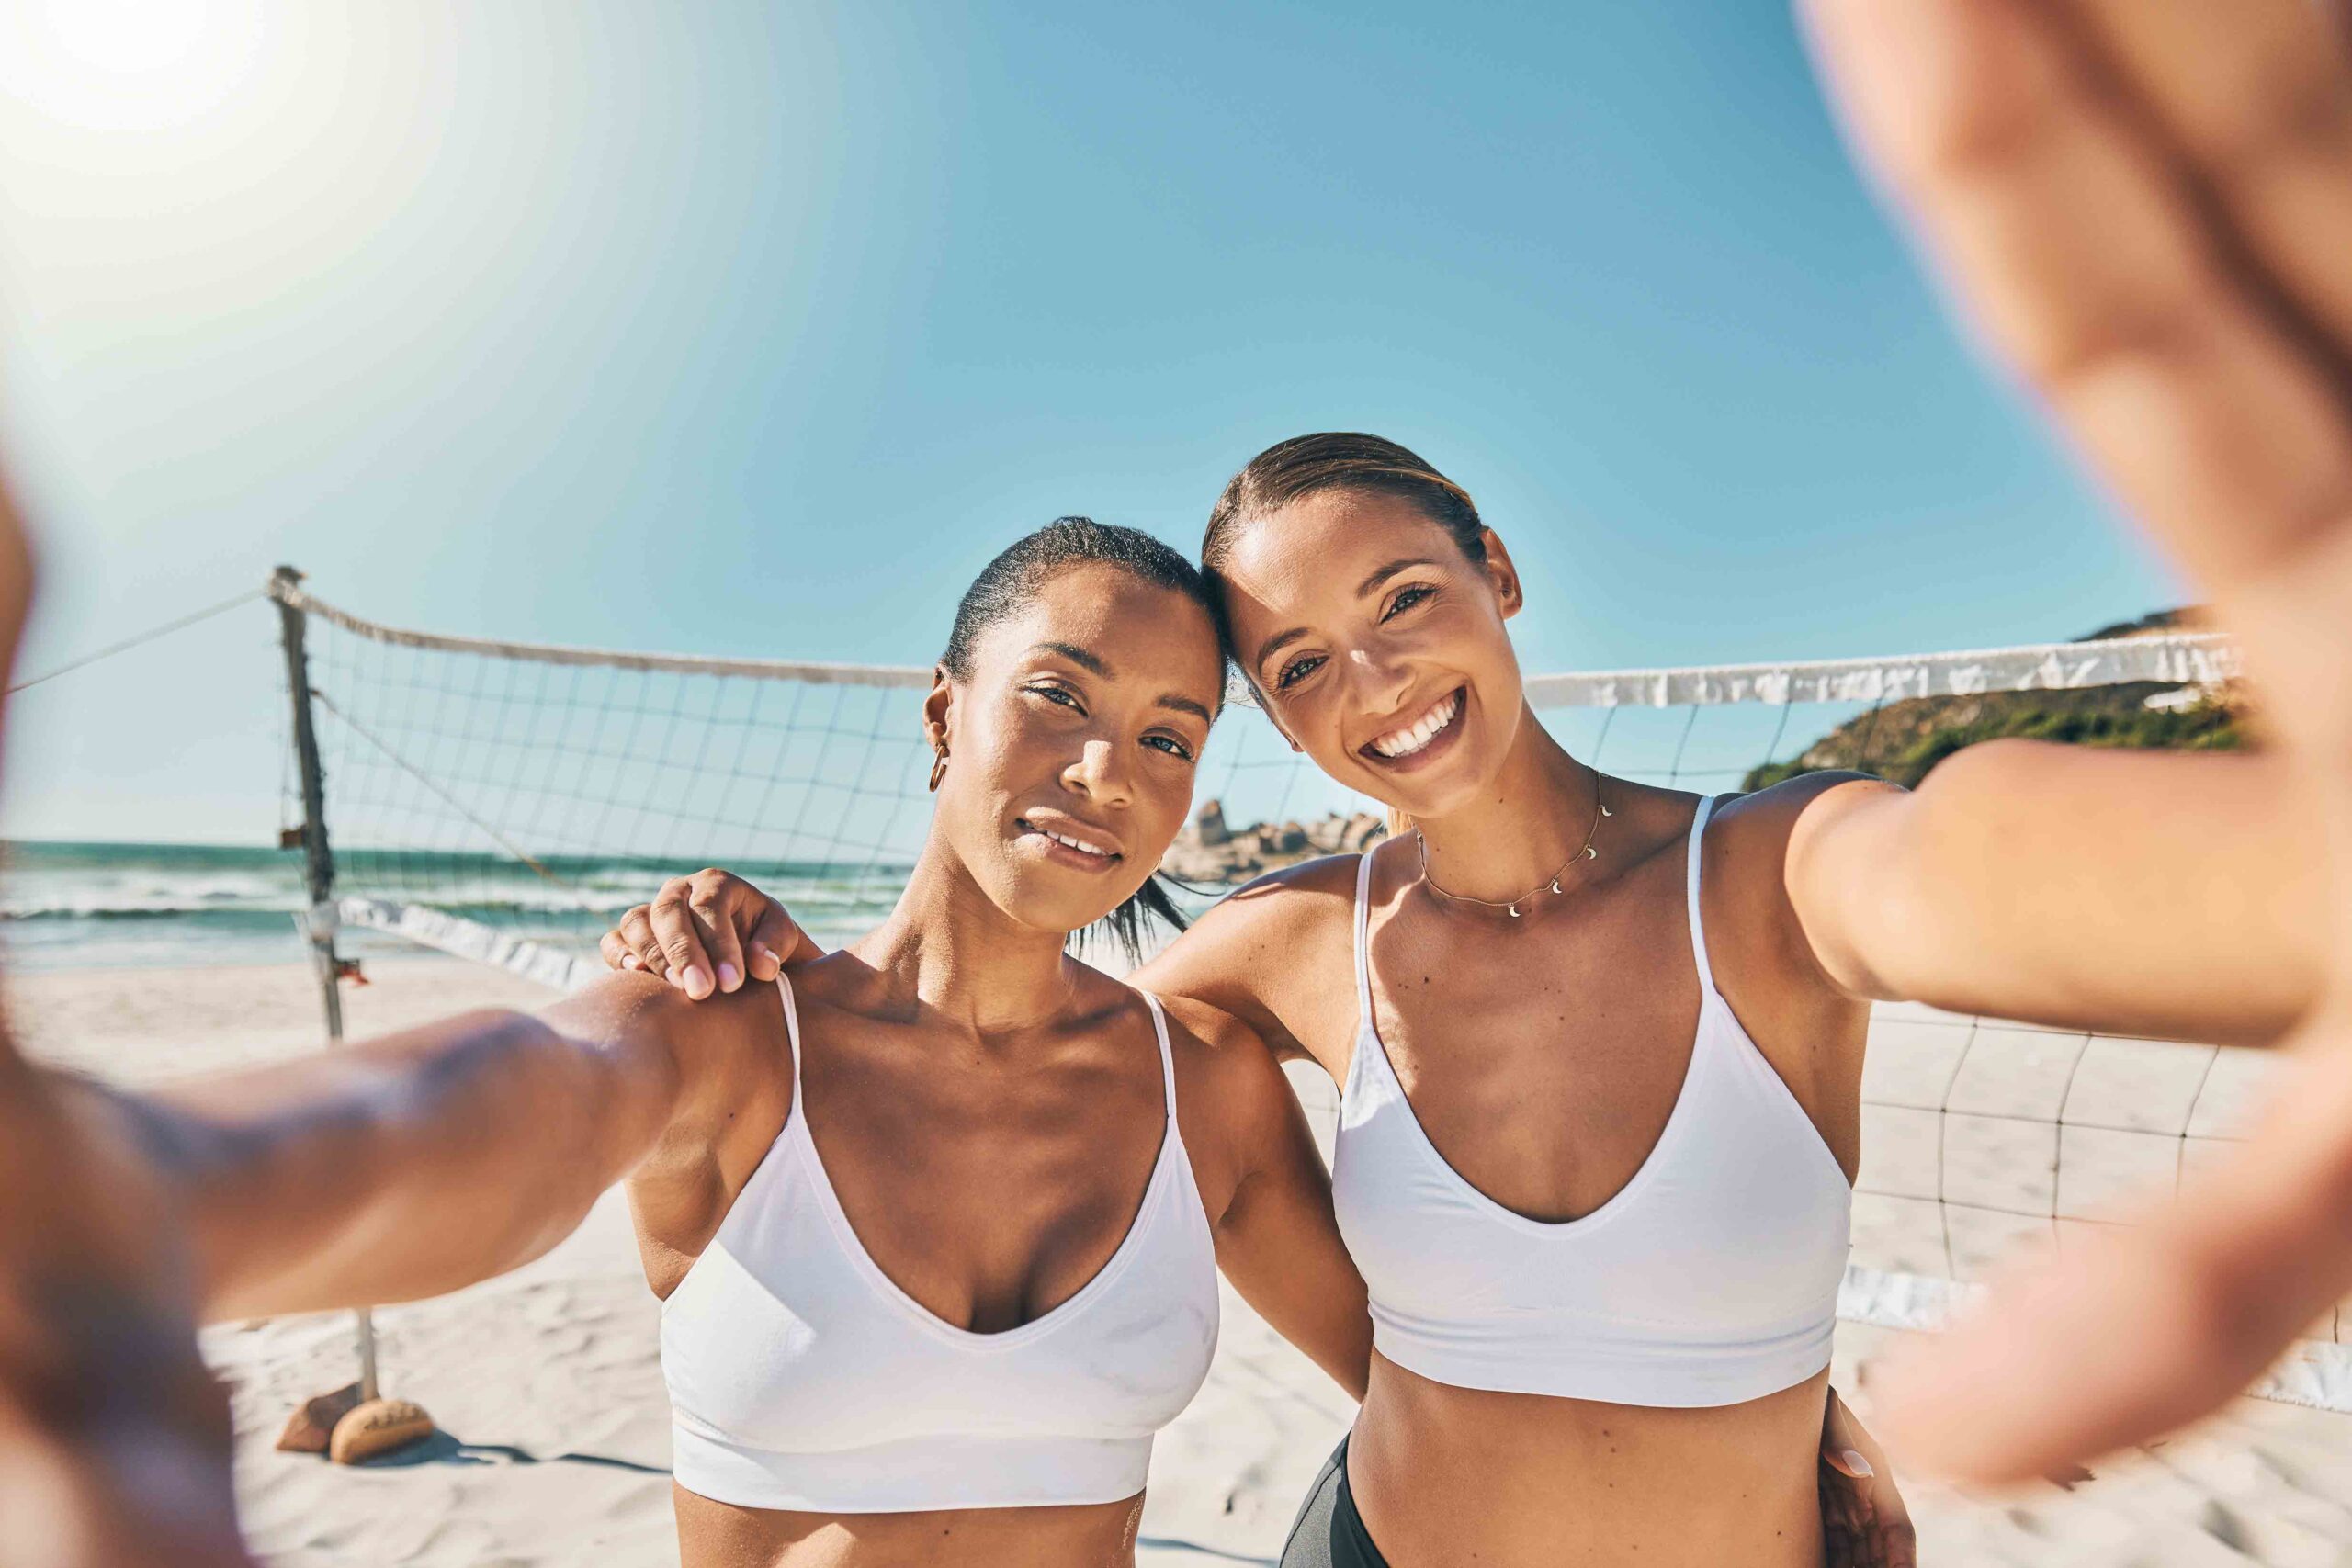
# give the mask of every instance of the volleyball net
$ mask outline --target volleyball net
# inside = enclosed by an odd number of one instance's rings
[[[681,872],[721,864],[773,892],[828,947],[870,928],[892,905],[923,840],[931,760],[919,712],[931,669],[711,658],[544,646],[417,632],[368,622],[322,601],[283,572],[270,588],[303,651],[288,667],[301,685],[286,776],[288,844],[303,841],[305,773],[317,797],[333,883],[309,923],[346,954],[418,944],[572,987],[602,972],[594,942],[616,916]],[[2192,1183],[2241,1132],[2269,1066],[2262,1053],[2051,1031],[1901,1005],[1879,1007],[1871,1023],[1853,1257],[1840,1313],[1859,1322],[1929,1327],[2001,1257],[2087,1234],[2129,1201]],[[1526,682],[1529,700],[1569,751],[1617,777],[1714,794],[1754,788],[1815,767],[1854,768],[1910,784],[1959,747],[2010,734],[2112,746],[2233,747],[2240,739],[2234,649],[2215,634],[2143,625],[2080,642],[1902,657],[1545,675]],[[1376,834],[1380,806],[1322,776],[1238,692],[1213,731],[1196,778],[1196,819],[1169,860],[1206,905],[1225,885],[1312,853],[1359,847]],[[2258,1392],[2295,1402],[2352,1411],[2352,1307],[2322,1321]]]

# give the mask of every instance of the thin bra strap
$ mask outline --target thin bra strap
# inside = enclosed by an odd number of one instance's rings
[[[1361,852],[1353,909],[1353,958],[1360,1010],[1359,1028],[1368,1025],[1373,1016],[1368,950],[1369,897],[1374,857],[1372,848]]]
[[[801,1114],[801,1069],[802,1043],[793,990],[785,973],[780,970],[777,978],[786,1027],[791,1061],[792,1090],[790,1115],[797,1117]]]
[[[1702,837],[1715,801],[1713,795],[1702,798],[1696,811],[1690,835],[1688,857],[1688,921],[1699,978],[1704,994],[1714,994],[1716,989],[1707,952],[1701,906],[1701,878]]]
[[[1148,1005],[1152,1020],[1163,1070],[1163,1084],[1167,1121],[1172,1128],[1176,1123],[1177,1107],[1171,1050],[1164,1011],[1159,998],[1153,993],[1144,992],[1143,996]]]

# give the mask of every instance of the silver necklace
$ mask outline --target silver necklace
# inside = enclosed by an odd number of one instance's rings
[[[1450,892],[1439,886],[1430,874],[1426,838],[1417,827],[1415,832],[1419,853],[1421,877],[1430,891],[1450,901],[1473,904],[1490,908],[1505,908],[1511,919],[1521,918],[1521,905],[1542,892],[1560,893],[1559,878],[1579,859],[1598,858],[1594,841],[1600,821],[1613,815],[1602,800],[1602,777],[1595,771],[1596,810],[1583,844],[1549,877],[1522,895],[1509,901],[1492,901]]]

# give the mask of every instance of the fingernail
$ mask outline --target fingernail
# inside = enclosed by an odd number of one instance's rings
[[[1869,1478],[1874,1475],[1874,1471],[1866,1457],[1857,1450],[1849,1449],[1843,1451],[1842,1457],[1850,1473],[1858,1478]]]
[[[752,956],[757,959],[763,959],[771,964],[780,966],[781,961],[774,952],[763,944],[753,944]]]
[[[684,969],[681,977],[681,984],[690,997],[695,999],[701,999],[708,994],[710,987],[709,978],[699,966],[690,964]]]
[[[718,972],[719,989],[731,993],[736,989],[741,980],[740,973],[733,964],[723,963],[718,965]]]
[[[621,967],[627,970],[638,970],[642,968],[641,961],[633,953],[628,953],[621,961]]]

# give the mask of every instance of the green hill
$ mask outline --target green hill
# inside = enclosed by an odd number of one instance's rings
[[[1800,774],[1828,769],[1857,769],[1913,787],[1942,759],[1969,745],[1990,739],[2016,737],[2085,745],[2142,749],[2234,750],[2251,745],[2243,702],[2232,692],[2188,694],[2181,705],[2148,706],[2149,698],[2184,691],[2176,683],[2132,682],[2075,690],[2033,691],[1898,700],[1843,724],[1791,761],[1763,764],[1747,773],[1743,787],[1753,791]],[[2196,619],[2195,611],[2168,611],[2093,632],[2079,642],[2177,630]]]

